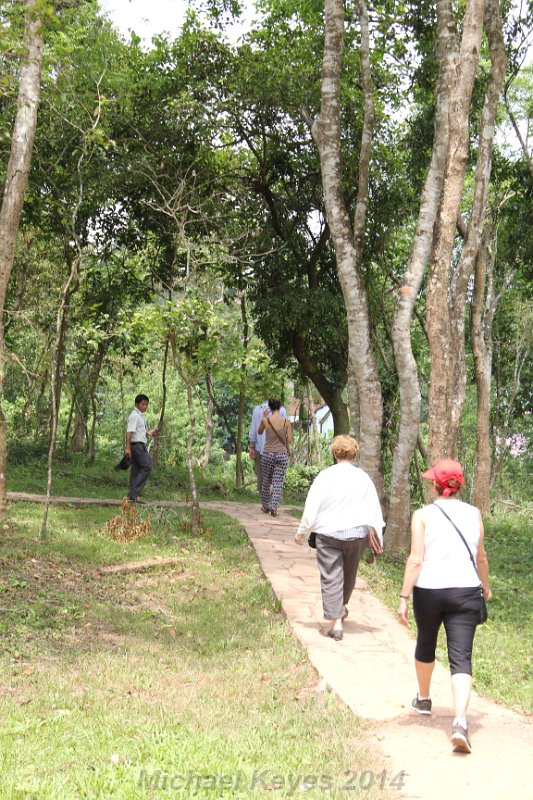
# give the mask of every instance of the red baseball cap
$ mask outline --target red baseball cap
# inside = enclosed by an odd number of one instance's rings
[[[442,487],[446,487],[444,494],[447,496],[457,491],[464,483],[463,469],[460,463],[451,459],[441,459],[436,462],[434,466],[421,475],[428,480],[434,480]],[[459,487],[449,487],[448,482],[451,478],[459,483]]]

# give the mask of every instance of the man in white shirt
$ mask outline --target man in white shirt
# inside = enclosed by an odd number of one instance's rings
[[[142,503],[140,495],[148,480],[152,467],[151,459],[147,447],[147,438],[156,435],[156,429],[148,430],[144,415],[149,405],[149,398],[143,394],[138,394],[135,398],[135,408],[129,415],[126,435],[125,456],[131,458],[131,467],[128,497],[131,503]]]
[[[262,481],[263,477],[262,472],[261,456],[265,445],[266,437],[266,433],[258,434],[258,428],[263,418],[263,414],[265,409],[269,408],[268,401],[264,402],[256,406],[253,410],[249,434],[249,456],[254,461],[257,480],[257,490],[261,495]],[[286,410],[282,405],[279,412],[282,417],[286,417]]]

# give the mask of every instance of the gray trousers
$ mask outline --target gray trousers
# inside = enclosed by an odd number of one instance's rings
[[[332,620],[342,618],[345,612],[345,606],[349,601],[355,585],[359,562],[367,547],[368,537],[346,540],[341,540],[317,533],[316,540],[317,545],[316,552],[321,584],[324,618]]]
[[[255,468],[257,481],[257,489],[259,494],[261,495],[262,490],[263,474],[261,456],[259,453],[256,453],[256,457],[254,461]]]
[[[135,500],[139,497],[149,478],[152,467],[151,457],[146,447],[143,443],[132,443],[131,447],[132,459],[128,495],[131,500]]]

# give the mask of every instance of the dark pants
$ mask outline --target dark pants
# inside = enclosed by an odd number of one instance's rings
[[[480,587],[436,589],[413,588],[413,610],[418,630],[415,657],[419,662],[430,663],[434,662],[438,633],[442,623],[445,628],[451,675],[458,673],[472,674],[472,650],[474,636],[480,613]]]
[[[349,601],[354,588],[359,562],[367,546],[368,537],[346,540],[341,540],[320,534],[316,534],[317,549],[317,561],[320,574],[324,619],[339,619],[343,617],[345,612],[345,606]]]
[[[131,450],[132,458],[128,496],[131,500],[135,500],[139,497],[147,482],[152,468],[151,458],[145,444],[141,443],[131,443]]]

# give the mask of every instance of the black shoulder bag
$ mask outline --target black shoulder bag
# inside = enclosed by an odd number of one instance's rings
[[[488,618],[488,611],[486,602],[484,596],[483,588],[476,564],[469,547],[462,533],[442,507],[436,503],[433,503],[442,513],[456,530],[467,549],[471,561],[477,576],[480,581],[480,598],[481,602],[480,609],[480,615],[478,624],[482,624],[486,622]]]

